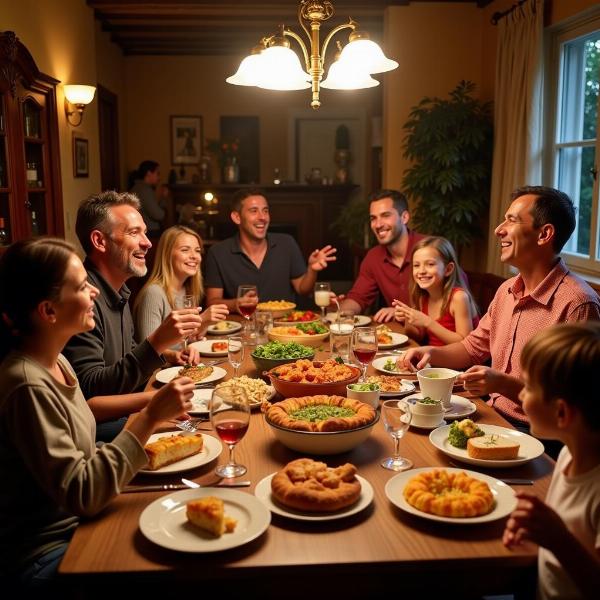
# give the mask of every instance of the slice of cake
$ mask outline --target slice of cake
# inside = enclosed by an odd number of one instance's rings
[[[480,437],[469,438],[467,442],[467,451],[469,456],[476,459],[499,460],[517,459],[520,444],[505,436],[494,434],[488,434]]]
[[[203,436],[198,433],[194,435],[185,435],[183,434],[164,437],[146,445],[145,450],[148,457],[148,470],[155,470],[198,453],[203,449]]]
[[[186,506],[186,513],[188,520],[196,526],[218,537],[225,533],[229,533],[233,532],[237,524],[236,520],[225,515],[224,510],[224,501],[218,498],[209,496],[188,502]]]

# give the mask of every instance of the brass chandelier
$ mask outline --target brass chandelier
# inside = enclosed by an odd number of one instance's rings
[[[331,1],[301,0],[298,9],[298,20],[308,39],[310,51],[301,36],[281,24],[277,33],[263,38],[242,61],[236,73],[226,79],[228,83],[274,90],[295,90],[312,88],[312,109],[320,108],[319,88],[352,90],[373,87],[380,83],[370,75],[398,68],[398,63],[386,57],[379,46],[369,39],[368,33],[359,30],[358,24],[350,18],[349,22],[333,28],[320,46],[320,25],[334,15],[334,9]],[[329,44],[334,36],[343,29],[350,29],[349,41],[343,48],[338,40],[338,53],[328,72],[327,78],[323,81],[325,56]],[[290,47],[288,37],[296,40],[302,50],[305,66],[304,70],[297,55]]]

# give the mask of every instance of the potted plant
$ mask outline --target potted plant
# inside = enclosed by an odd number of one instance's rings
[[[461,81],[446,99],[426,97],[411,110],[410,117],[404,126],[407,133],[404,142],[404,156],[415,163],[404,173],[402,190],[417,203],[411,214],[411,220],[415,229],[423,233],[443,236],[450,240],[457,249],[469,244],[474,237],[481,235],[479,220],[484,210],[489,204],[490,179],[492,154],[492,126],[491,103],[478,100],[472,96],[475,86],[472,82]]]

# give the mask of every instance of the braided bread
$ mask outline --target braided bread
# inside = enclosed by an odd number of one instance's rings
[[[441,469],[436,469],[432,471],[423,472],[410,479],[404,489],[403,494],[409,504],[421,511],[441,516],[462,518],[483,515],[489,513],[494,505],[494,498],[488,484],[472,477],[463,472],[448,471]]]

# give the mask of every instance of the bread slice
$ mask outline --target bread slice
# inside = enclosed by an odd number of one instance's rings
[[[186,515],[189,521],[198,527],[210,533],[216,537],[220,537],[225,532],[229,533],[233,532],[237,524],[236,520],[224,514],[224,505],[223,500],[211,496],[206,497],[191,501],[186,504]]]
[[[517,459],[520,444],[505,436],[494,434],[488,434],[484,436],[469,438],[467,442],[467,450],[468,454],[471,458],[492,460],[502,460]]]
[[[155,470],[198,453],[203,449],[203,436],[198,433],[194,435],[175,435],[161,438],[156,441],[146,445],[145,450],[148,457],[148,470]]]

